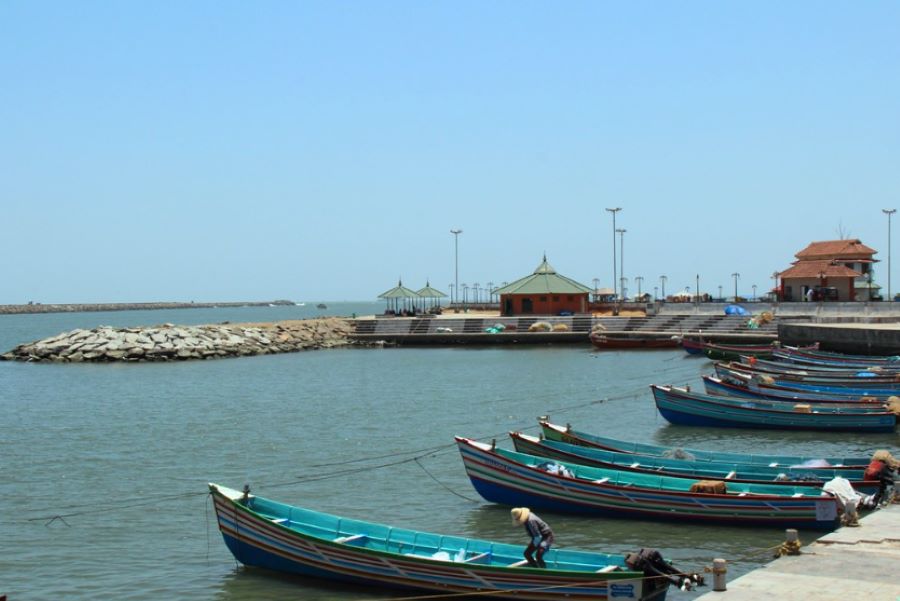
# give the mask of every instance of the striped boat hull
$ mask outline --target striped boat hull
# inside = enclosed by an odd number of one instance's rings
[[[211,490],[219,527],[226,545],[238,561],[244,564],[304,576],[378,587],[417,590],[439,591],[443,593],[477,593],[481,596],[539,601],[562,598],[588,600],[613,598],[640,601],[664,601],[668,584],[634,577],[634,572],[620,572],[618,576],[585,571],[519,568],[435,560],[424,557],[374,550],[310,536],[273,522],[249,509],[211,485]]]
[[[798,495],[752,494],[747,495],[692,493],[685,487],[681,490],[663,488],[664,483],[673,479],[660,477],[658,488],[636,486],[630,481],[616,478],[613,471],[567,464],[577,477],[568,477],[548,472],[535,466],[544,459],[497,449],[463,438],[456,438],[467,474],[476,490],[488,501],[508,505],[520,505],[563,513],[716,523],[732,525],[760,525],[831,530],[837,526],[837,509],[833,498],[815,493]],[[611,473],[606,482],[598,476]]]
[[[687,426],[845,431],[892,432],[896,425],[896,415],[883,411],[845,411],[829,410],[824,406],[818,406],[813,412],[801,412],[793,410],[790,403],[783,403],[711,397],[655,385],[651,386],[658,411],[670,423]]]

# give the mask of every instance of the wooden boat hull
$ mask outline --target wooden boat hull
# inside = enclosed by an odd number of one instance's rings
[[[625,337],[609,336],[593,331],[590,335],[590,340],[595,349],[600,350],[611,350],[670,349],[677,348],[681,341],[676,337],[666,336],[668,337]]]
[[[545,459],[493,448],[488,445],[458,437],[457,442],[467,474],[478,493],[489,502],[560,512],[626,518],[687,521],[703,523],[735,525],[763,525],[781,528],[788,527],[831,530],[837,526],[837,510],[834,498],[811,488],[787,487],[782,494],[717,494],[688,492],[684,482],[673,483],[672,479],[568,464],[564,464],[576,477],[569,477],[537,468]],[[770,488],[736,484],[738,490],[766,491]],[[655,479],[656,487],[650,485]]]
[[[896,415],[883,411],[826,411],[822,405],[815,410],[806,412],[792,410],[789,404],[764,401],[757,401],[700,395],[672,388],[673,387],[651,386],[658,411],[670,423],[678,425],[708,427],[749,428],[875,432],[892,432],[896,425]]]
[[[831,466],[824,469],[830,471],[837,467],[864,470],[871,460],[869,457],[832,457],[810,456],[792,456],[761,454],[750,454],[688,448],[679,450],[689,454],[696,461],[726,461],[739,464],[756,465],[764,465],[783,468],[815,461],[823,461]],[[608,437],[601,436],[550,423],[542,420],[540,424],[545,438],[558,441],[633,454],[637,456],[671,456],[674,449],[654,444],[624,441]],[[819,474],[819,468],[801,468]]]
[[[856,491],[866,494],[874,494],[879,488],[879,481],[863,481],[861,470],[835,468],[831,471],[813,475],[807,471],[757,465],[696,461],[646,456],[639,458],[631,454],[621,453],[549,440],[543,440],[516,432],[511,432],[510,436],[517,452],[575,464],[611,469],[673,477],[687,478],[694,482],[699,479],[731,482],[785,486],[821,486],[834,477],[842,477],[848,479]],[[812,477],[816,480],[804,479]]]
[[[779,401],[840,404],[882,408],[889,395],[872,394],[844,391],[793,390],[781,387],[775,384],[765,384],[743,378],[730,377],[725,379],[709,376],[701,376],[707,395]]]
[[[548,570],[509,566],[522,558],[522,547],[480,540],[411,531],[314,512],[251,496],[251,500],[243,501],[241,492],[209,484],[219,526],[226,545],[237,560],[246,565],[317,578],[377,587],[433,591],[445,594],[470,593],[497,598],[540,600],[566,598],[586,601],[596,599],[629,599],[637,601],[664,601],[668,585],[659,579],[644,579],[643,574],[626,570],[601,574],[593,567],[621,563],[624,570],[624,558],[598,553],[552,549],[546,556]],[[453,551],[458,547],[468,558],[464,561],[437,559],[419,554],[443,547]],[[333,537],[337,533],[367,531],[373,541],[398,548],[394,552],[357,545],[368,535]],[[322,527],[300,531],[294,522],[310,512],[324,519]],[[582,569],[556,568],[550,556],[562,559],[567,567],[581,565]],[[499,560],[504,564],[483,565],[477,562]]]
[[[775,351],[772,357],[778,360],[791,363],[805,365],[851,369],[864,369],[872,367],[878,367],[884,370],[896,372],[900,370],[900,357],[896,356],[889,357],[881,356],[877,357],[871,356],[857,356],[795,348],[782,348]]]
[[[900,391],[900,376],[877,376],[869,372],[848,372],[834,373],[815,370],[773,369],[758,363],[752,366],[748,364],[735,362],[723,362],[714,364],[715,373],[721,378],[728,377],[745,378],[755,376],[769,376],[776,385],[783,386],[799,385],[840,389],[849,388],[863,391],[871,388]],[[858,373],[864,373],[868,376],[859,376]]]

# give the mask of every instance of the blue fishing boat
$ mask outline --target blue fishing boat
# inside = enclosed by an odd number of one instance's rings
[[[838,526],[836,499],[815,487],[764,485],[745,483],[728,483],[719,488],[725,492],[698,492],[689,479],[598,468],[557,461],[554,469],[546,469],[546,458],[523,454],[457,436],[457,442],[467,474],[478,493],[487,501],[514,506],[520,505],[557,512],[627,518],[686,521],[717,524],[786,527],[831,530]]]
[[[783,387],[773,383],[769,384],[756,379],[736,376],[725,378],[721,378],[713,376],[701,376],[707,395],[782,401],[820,403],[874,406],[882,407],[891,395],[883,395],[876,392],[862,393],[858,392],[854,389],[821,391],[814,389],[805,389],[796,390]]]
[[[860,389],[877,388],[900,390],[900,381],[896,374],[880,374],[874,371],[862,370],[834,370],[800,369],[790,364],[771,363],[774,367],[758,362],[751,363],[733,362],[718,362],[714,364],[716,375],[722,378],[731,376],[769,378],[777,385],[807,384]]]
[[[820,430],[867,432],[892,432],[896,425],[897,417],[894,413],[884,410],[868,409],[862,404],[858,407],[848,407],[825,404],[792,403],[710,396],[671,386],[650,385],[658,411],[670,423],[689,426]]]
[[[871,462],[871,457],[844,457],[813,455],[781,455],[732,452],[691,448],[676,448],[641,442],[626,441],[574,429],[570,425],[562,426],[541,419],[540,424],[544,438],[585,446],[622,452],[639,456],[677,458],[688,458],[693,461],[729,462],[738,464],[757,465],[765,465],[772,467],[809,470],[814,473],[829,473],[835,467],[856,469],[862,471]]]
[[[879,481],[865,481],[861,469],[838,468],[813,474],[807,470],[723,462],[705,461],[646,456],[640,457],[630,454],[583,446],[531,436],[520,432],[509,432],[517,452],[575,464],[673,477],[690,478],[693,482],[699,479],[785,486],[821,486],[834,477],[841,477],[850,481],[855,490],[869,494],[877,493]]]
[[[312,577],[378,587],[434,591],[449,596],[473,595],[538,601],[550,599],[664,601],[669,584],[668,580],[629,570],[622,555],[553,548],[543,555],[547,569],[526,567],[523,558],[524,547],[478,539],[401,529],[366,521],[346,518],[286,504],[209,483],[220,531],[227,546],[237,560],[245,565]]]
[[[882,356],[850,355],[839,353],[816,350],[785,347],[774,351],[773,358],[782,361],[798,364],[829,367],[846,368],[859,368],[878,367],[882,369],[896,371],[900,370],[900,356]]]

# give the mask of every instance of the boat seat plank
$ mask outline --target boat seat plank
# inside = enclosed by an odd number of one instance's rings
[[[527,564],[527,560],[520,560],[522,561],[515,562],[509,565],[508,567],[517,567],[522,566]]]
[[[334,542],[341,543],[346,543],[350,542],[366,537],[366,534],[358,534],[356,535],[339,537],[334,539]]]
[[[464,560],[464,563],[473,562],[488,556],[491,553],[487,552],[483,552],[483,553],[478,554],[468,558]]]
[[[283,524],[289,521],[287,518],[276,518],[271,520],[273,523],[278,524]]]
[[[619,567],[615,565],[608,565],[600,569],[596,570],[596,573],[607,573],[615,571],[619,569]]]

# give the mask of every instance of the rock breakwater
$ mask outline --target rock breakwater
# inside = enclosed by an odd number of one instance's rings
[[[348,320],[336,318],[324,318],[256,324],[224,324],[192,326],[179,326],[164,324],[159,326],[118,328],[103,326],[92,329],[78,329],[41,340],[21,345],[0,356],[1,360],[11,360],[45,362],[72,362],[174,361],[260,355],[327,348],[353,344],[348,337],[353,327]]]

